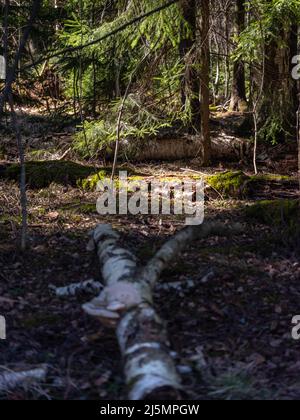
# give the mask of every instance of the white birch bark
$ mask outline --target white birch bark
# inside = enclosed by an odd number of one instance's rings
[[[53,285],[49,285],[49,289],[53,291],[57,297],[66,297],[75,296],[80,293],[82,292],[89,293],[99,293],[103,289],[103,285],[99,282],[96,281],[92,279],[91,279],[89,280],[88,280],[76,283],[73,283],[67,286],[63,287],[57,287]]]
[[[42,368],[38,368],[26,371],[16,372],[5,372],[0,375],[0,392],[6,392],[19,386],[23,386],[30,383],[40,381],[44,381],[46,378],[47,371],[45,367],[40,367]]]
[[[222,224],[208,223],[200,226],[195,226],[184,229],[174,236],[161,248],[144,269],[138,269],[135,256],[120,244],[120,235],[109,225],[101,225],[96,228],[88,248],[97,250],[105,286],[100,295],[82,306],[85,312],[100,319],[103,324],[117,328],[118,341],[124,361],[126,381],[129,389],[129,398],[133,400],[140,400],[152,397],[158,398],[173,399],[179,398],[182,390],[181,382],[171,355],[165,325],[153,307],[152,291],[162,272],[171,261],[193,240],[205,238],[210,235],[220,235],[227,234],[230,229]],[[234,227],[236,232],[241,228]]]
[[[129,399],[134,400],[141,400],[149,397],[154,391],[157,395],[165,389],[172,400],[178,398],[181,387],[180,379],[171,355],[165,327],[163,322],[152,306],[152,291],[148,284],[140,278],[138,274],[136,258],[131,252],[123,248],[119,243],[119,235],[108,225],[97,226],[93,239],[102,269],[102,275],[106,286],[99,296],[82,307],[89,314],[99,318],[106,325],[117,327],[117,337],[125,365],[125,376],[129,391]]]

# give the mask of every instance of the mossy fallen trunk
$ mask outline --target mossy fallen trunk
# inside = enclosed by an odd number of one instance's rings
[[[71,161],[30,161],[26,163],[26,179],[28,187],[34,189],[40,189],[48,187],[50,184],[55,183],[63,185],[68,185],[94,191],[99,180],[102,180],[107,177],[110,178],[111,174],[111,168],[96,168],[92,166],[79,164]],[[0,177],[18,182],[20,177],[20,165],[15,163],[0,166]],[[125,167],[121,170],[127,170],[130,175],[136,174],[131,170]]]
[[[269,189],[275,193],[279,186],[279,193],[284,196],[284,192],[291,191],[291,195],[298,196],[298,181],[290,177],[273,174],[268,174],[253,176],[249,176],[241,171],[227,171],[227,172],[214,175],[206,178],[206,181],[210,187],[224,198],[246,199],[265,195],[265,190]]]
[[[52,183],[57,183],[59,184],[76,186],[79,181],[86,178],[95,171],[94,167],[81,165],[70,161],[31,161],[26,163],[26,170],[27,184],[30,188],[39,189],[47,187]],[[18,181],[20,176],[20,164],[7,164],[0,172],[0,177],[11,180]]]

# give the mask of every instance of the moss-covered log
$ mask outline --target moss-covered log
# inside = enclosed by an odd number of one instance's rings
[[[111,167],[97,169],[93,166],[80,164],[70,161],[54,161],[30,161],[26,163],[26,171],[27,187],[34,189],[40,189],[48,187],[51,183],[55,183],[63,185],[69,185],[89,190],[95,190],[98,182],[106,177],[110,178],[111,174]],[[20,177],[20,165],[16,163],[12,164],[2,164],[0,167],[0,177],[18,182]],[[134,175],[135,172],[125,167],[121,167],[123,171],[127,171],[129,175]]]
[[[96,173],[94,167],[81,165],[73,162],[65,161],[31,161],[26,163],[26,173],[27,183],[30,188],[39,189],[47,187],[52,183],[57,183],[59,184],[76,186],[79,181],[84,179],[93,173]],[[11,180],[18,181],[20,176],[20,164],[9,164],[2,167],[0,171],[0,177]]]
[[[295,197],[298,193],[298,182],[297,180],[287,176],[272,174],[266,174],[253,176],[249,176],[241,171],[227,171],[227,172],[209,176],[206,179],[207,184],[225,198],[229,198],[242,199],[254,197],[259,195],[264,196],[265,190],[270,187],[275,195],[277,189],[279,189],[279,193],[284,196],[284,194],[290,191],[293,196],[293,190]]]

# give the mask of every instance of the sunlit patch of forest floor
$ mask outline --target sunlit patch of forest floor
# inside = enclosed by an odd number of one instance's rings
[[[165,289],[159,288],[156,293],[156,307],[167,322],[172,346],[178,356],[177,362],[191,399],[300,399],[300,374],[299,342],[293,341],[291,334],[293,316],[300,314],[300,281],[298,210],[287,202],[278,208],[278,202],[270,204],[270,200],[286,199],[284,179],[276,177],[266,181],[263,188],[249,197],[224,197],[213,190],[207,191],[206,204],[206,218],[220,220],[229,225],[238,222],[243,224],[246,233],[228,238],[215,237],[194,243],[164,274],[161,283],[174,285]],[[83,313],[80,304],[90,298],[86,296],[63,299],[56,298],[49,289],[49,284],[60,286],[93,278],[101,281],[96,257],[86,251],[88,232],[99,223],[111,223],[123,233],[127,245],[145,262],[168,237],[183,226],[183,220],[177,216],[110,216],[104,217],[97,214],[95,206],[97,193],[73,185],[53,183],[38,189],[28,189],[30,248],[23,256],[16,247],[19,232],[20,218],[18,185],[12,180],[0,179],[0,296],[1,314],[7,317],[7,340],[0,342],[0,365],[6,368],[20,370],[43,364],[48,366],[47,383],[16,390],[2,397],[10,399],[115,399],[126,398],[120,356],[114,333]],[[181,177],[184,173],[181,168],[198,168],[196,163],[179,162],[172,164],[137,165],[134,170],[145,177],[152,175]],[[228,169],[225,165],[206,170],[198,169],[211,175]],[[288,199],[296,200],[299,195],[297,185],[289,189]],[[259,207],[252,208],[261,199]]]

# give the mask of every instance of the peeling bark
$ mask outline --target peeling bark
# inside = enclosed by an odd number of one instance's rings
[[[100,293],[104,286],[99,282],[95,280],[91,279],[91,280],[75,283],[65,287],[57,287],[53,285],[49,285],[49,289],[58,297],[73,297],[81,293],[88,293],[96,295]],[[175,291],[190,290],[196,288],[196,283],[192,280],[186,280],[184,281],[178,281],[160,284],[156,284],[155,291],[156,293],[161,291],[170,292]],[[201,283],[205,283],[210,280],[211,277],[214,276],[214,272],[210,271],[201,281]]]
[[[49,289],[53,291],[57,297],[66,297],[75,296],[80,293],[82,292],[89,293],[98,293],[103,289],[103,285],[101,283],[92,279],[85,281],[71,284],[71,285],[64,287],[54,287],[56,286],[50,284]]]
[[[121,245],[119,234],[109,225],[100,225],[96,228],[87,249],[96,251],[101,265],[103,279],[105,286],[100,295],[82,306],[85,312],[97,318],[105,325],[115,327],[117,331],[117,337],[125,365],[125,376],[129,391],[129,398],[133,400],[154,399],[179,399],[183,391],[180,379],[171,355],[165,324],[155,310],[153,306],[153,290],[163,271],[174,258],[193,240],[202,239],[210,235],[226,235],[229,230],[225,225],[211,222],[200,226],[187,227],[174,236],[167,242],[163,246],[149,262],[144,269],[139,269],[135,256]],[[240,231],[240,226],[230,230]]]
[[[149,398],[154,391],[158,399],[161,391],[166,389],[171,399],[176,399],[180,397],[181,383],[171,356],[165,327],[163,322],[152,306],[152,294],[151,289],[147,282],[140,278],[138,274],[136,258],[131,252],[123,248],[119,243],[119,234],[108,225],[101,225],[96,228],[89,250],[93,244],[97,252],[102,269],[102,275],[106,286],[99,296],[90,302],[83,305],[85,312],[100,319],[105,325],[117,327],[117,336],[125,366],[125,374],[131,400],[140,400]]]
[[[29,383],[40,381],[44,381],[46,377],[47,371],[45,367],[40,367],[42,368],[38,368],[26,371],[18,372],[7,372],[0,374],[0,392],[6,392],[19,386],[23,386]]]

